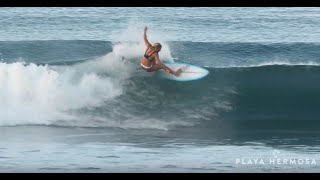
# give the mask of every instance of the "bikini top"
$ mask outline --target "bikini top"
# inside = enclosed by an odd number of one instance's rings
[[[146,53],[145,51],[144,57],[150,61],[153,61],[153,58],[150,56],[156,52],[158,51],[155,51],[153,52],[149,55],[146,54],[148,50],[148,49],[151,47],[147,48]]]

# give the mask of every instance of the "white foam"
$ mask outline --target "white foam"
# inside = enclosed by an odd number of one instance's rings
[[[235,65],[231,64],[227,66],[219,66],[214,68],[225,68],[242,67],[257,67],[270,66],[277,65],[294,66],[320,66],[320,64],[316,62],[308,61],[310,62],[296,62],[284,61],[278,60],[280,61],[267,61],[255,64],[247,65]]]
[[[304,65],[315,66],[319,66],[320,64],[315,62],[295,62],[297,63],[286,61],[268,61],[270,62],[265,62],[255,65],[256,66],[263,66],[278,65],[289,65],[287,66],[293,65],[291,66],[298,65]]]
[[[30,64],[26,64],[20,60],[14,63],[10,63],[0,62],[0,126],[29,124],[46,125],[69,125],[90,126],[89,120],[80,122],[82,116],[74,112],[83,109],[90,109],[102,106],[110,100],[117,97],[123,93],[123,83],[133,74],[135,67],[139,67],[139,62],[145,50],[145,46],[142,40],[139,42],[133,42],[115,43],[113,46],[113,51],[102,57],[70,66],[55,66]],[[126,122],[120,126],[114,123],[117,120],[111,120],[103,117],[95,116],[101,121],[106,121],[101,124],[108,124],[112,126],[131,127],[129,126],[141,127],[132,122]],[[172,61],[170,50],[167,44],[163,41],[163,47],[159,57],[164,61]],[[158,123],[160,129],[164,129],[164,124]],[[149,123],[153,129],[156,123]]]
[[[67,111],[74,109],[88,108],[102,105],[107,99],[115,97],[121,94],[122,91],[120,82],[106,77],[102,77],[94,73],[82,73],[78,74],[74,71],[70,73],[66,67],[63,72],[60,72],[53,70],[48,66],[38,66],[34,64],[25,65],[22,63],[18,62],[13,64],[0,63],[0,79],[4,79],[0,91],[0,98],[2,102],[0,105],[0,125],[34,124],[52,124],[56,120],[71,118]],[[1,70],[6,69],[6,71]],[[76,78],[75,76],[80,76]]]

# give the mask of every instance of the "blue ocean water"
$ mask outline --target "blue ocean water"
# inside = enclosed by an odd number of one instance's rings
[[[0,172],[317,172],[320,165],[319,117],[320,93],[320,8],[161,8],[0,8]],[[208,76],[200,80],[188,82],[181,82],[159,79],[154,74],[142,71],[139,62],[145,50],[143,39],[143,27],[149,26],[148,36],[151,43],[160,42],[164,45],[159,57],[165,62],[183,62],[205,67],[211,72]]]

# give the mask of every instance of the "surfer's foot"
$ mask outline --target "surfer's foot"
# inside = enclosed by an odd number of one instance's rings
[[[176,76],[180,76],[179,75],[190,67],[188,64],[187,66],[185,66],[183,67],[178,69],[175,74]]]
[[[191,66],[187,65],[181,68],[183,72],[184,71],[186,70]]]
[[[181,69],[180,67],[175,73],[176,76],[179,76],[183,71],[182,67]]]

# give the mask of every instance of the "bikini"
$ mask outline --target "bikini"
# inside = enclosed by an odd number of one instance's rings
[[[145,52],[144,57],[150,61],[151,62],[155,59],[152,59],[151,55],[155,53],[156,52],[158,51],[155,51],[149,55],[146,54],[147,52],[150,47],[148,48],[147,49]],[[148,71],[148,70],[152,68],[152,63],[151,66],[148,66],[150,67],[143,65],[141,62],[140,64],[143,69]]]

